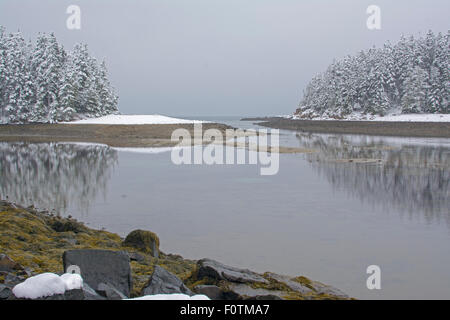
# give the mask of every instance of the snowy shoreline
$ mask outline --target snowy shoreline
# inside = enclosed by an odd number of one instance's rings
[[[300,120],[323,121],[359,121],[382,122],[450,122],[450,114],[391,114],[393,115],[364,117],[362,116],[351,116],[347,118],[343,119],[337,119],[326,117],[321,117],[309,119],[299,117],[295,115],[293,116],[287,116],[283,118],[294,120]]]
[[[302,132],[319,133],[364,135],[377,136],[409,137],[434,138],[450,138],[450,115],[445,115],[441,119],[440,115],[434,115],[434,117],[429,117],[427,121],[424,121],[424,117],[420,117],[413,118],[393,116],[389,117],[382,117],[383,121],[376,119],[348,119],[344,120],[330,119],[302,119],[291,117],[281,117],[268,119],[257,123],[259,126],[285,130],[294,130]]]
[[[171,117],[160,115],[119,115],[114,114],[95,118],[90,118],[86,119],[67,122],[59,122],[65,124],[99,124],[122,125],[135,125],[158,124],[185,124],[204,123],[207,121],[194,120],[190,120]]]

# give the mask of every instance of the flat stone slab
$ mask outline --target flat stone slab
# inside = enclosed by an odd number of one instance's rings
[[[91,288],[98,288],[100,283],[105,283],[112,286],[126,296],[129,296],[132,288],[132,283],[130,263],[130,259],[128,253],[124,251],[101,250],[89,249],[82,249],[78,250],[69,250],[64,252],[63,259],[64,270],[67,270],[68,266],[75,265],[80,268],[83,279]]]
[[[199,278],[208,277],[213,278],[219,280],[226,280],[231,282],[244,283],[269,283],[266,279],[260,275],[254,272],[247,269],[242,269],[229,266],[226,265],[211,259],[203,259],[198,261],[198,268],[199,266],[198,275]]]

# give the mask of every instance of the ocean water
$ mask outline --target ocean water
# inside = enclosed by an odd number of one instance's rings
[[[309,154],[281,154],[278,174],[270,176],[260,176],[260,165],[174,165],[170,152],[147,154],[120,151],[100,145],[53,143],[0,143],[0,196],[26,205],[30,204],[52,209],[63,215],[71,215],[93,227],[106,229],[124,236],[135,228],[152,230],[160,236],[162,251],[194,259],[209,257],[230,265],[248,268],[260,272],[269,271],[296,276],[301,275],[335,286],[352,296],[363,299],[387,299],[450,298],[450,203],[449,198],[450,162],[450,139],[430,139],[311,134],[280,131],[280,145],[316,150]],[[378,265],[381,269],[381,290],[368,290],[366,284],[368,265]],[[260,128],[251,122],[241,122],[238,118],[228,117],[219,119],[205,118],[241,128]]]

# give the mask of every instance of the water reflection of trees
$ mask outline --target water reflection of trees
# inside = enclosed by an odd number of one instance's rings
[[[396,139],[364,136],[343,136],[308,134],[296,134],[302,147],[315,149],[320,152],[307,155],[312,167],[322,175],[337,189],[344,190],[366,202],[375,205],[383,205],[387,210],[394,205],[403,214],[418,218],[425,218],[428,222],[444,220],[450,227],[450,197],[449,193],[450,169],[450,147],[443,145],[432,145],[412,143],[400,138]],[[361,159],[368,160],[361,163]]]
[[[0,142],[0,196],[24,205],[33,205],[43,208],[55,209],[58,213],[63,213],[70,207],[86,213],[90,203],[98,194],[105,196],[107,183],[111,176],[113,168],[118,161],[117,152],[107,146],[52,143],[26,143],[22,142],[14,143]]]

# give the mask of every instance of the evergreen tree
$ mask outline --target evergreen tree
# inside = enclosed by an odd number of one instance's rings
[[[428,88],[427,79],[427,72],[417,65],[410,73],[408,77],[405,82],[405,93],[402,99],[402,113],[419,113],[423,112],[426,108],[426,102]]]
[[[388,43],[382,48],[363,51],[354,57],[347,57],[341,61],[334,61],[326,72],[313,78],[305,90],[303,98],[296,112],[297,116],[305,118],[323,117],[328,118],[342,118],[355,113],[366,115],[384,115],[392,112],[413,113],[449,113],[450,89],[450,64],[449,33],[445,36],[429,31],[425,37],[416,39],[412,37],[408,38],[402,37],[396,45]]]
[[[34,47],[31,43],[26,43],[20,33],[6,35],[4,28],[0,26],[0,123],[19,123],[40,122],[51,123],[61,121],[69,121],[82,117],[96,117],[118,112],[117,107],[118,98],[110,84],[105,64],[98,65],[97,60],[89,56],[87,45],[77,44],[73,51],[68,53],[58,43],[54,34],[39,34]]]

